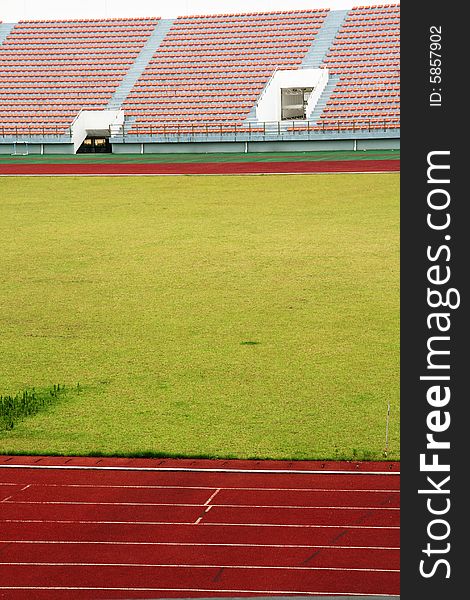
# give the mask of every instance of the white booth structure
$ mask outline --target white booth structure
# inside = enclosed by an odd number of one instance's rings
[[[124,112],[121,110],[81,110],[71,125],[71,137],[75,154],[88,137],[95,137],[108,138],[113,134],[113,130],[122,128],[124,123]]]
[[[299,119],[308,120],[328,82],[328,70],[306,68],[294,70],[276,70],[261,94],[256,107],[256,119],[260,122],[270,122]]]

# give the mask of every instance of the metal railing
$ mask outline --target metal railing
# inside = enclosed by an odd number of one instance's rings
[[[174,123],[169,122],[155,123],[134,123],[130,126],[125,124],[110,126],[108,134],[112,141],[122,143],[139,141],[139,138],[149,138],[155,142],[171,140],[211,139],[215,137],[230,140],[240,141],[258,138],[284,138],[318,136],[323,134],[360,133],[372,133],[392,131],[400,128],[399,117],[389,118],[343,119],[324,119],[319,122],[304,120],[236,123],[232,122]],[[57,124],[56,126],[23,126],[3,124],[0,128],[0,141],[35,141],[39,143],[44,139],[55,141],[72,141],[72,127]]]
[[[165,138],[200,137],[227,136],[244,138],[254,136],[277,137],[305,134],[340,133],[374,132],[396,130],[400,128],[400,122],[398,118],[336,119],[322,120],[318,122],[303,120],[275,121],[268,122],[226,123],[222,122],[218,123],[140,123],[136,121],[128,131],[122,125],[118,131],[114,130],[113,137],[121,137],[128,141],[132,141],[142,137],[148,137],[158,139]]]
[[[66,137],[71,139],[72,135],[72,131],[71,126],[65,126],[60,124],[44,125],[29,125],[7,124],[0,124],[0,138],[14,138],[19,140],[26,139],[55,138],[62,138]]]

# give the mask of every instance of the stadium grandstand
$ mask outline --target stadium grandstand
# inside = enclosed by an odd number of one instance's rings
[[[35,21],[25,20],[14,23],[0,23],[0,154],[34,154],[90,152],[125,153],[247,151],[339,149],[399,149],[400,133],[399,39],[399,4],[387,4],[339,10],[320,9],[190,16],[167,19],[157,17]]]

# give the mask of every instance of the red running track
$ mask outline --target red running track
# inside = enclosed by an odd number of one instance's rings
[[[216,597],[314,595],[365,597],[399,595],[399,463],[355,463],[125,459],[0,457],[0,598],[50,600]]]
[[[258,162],[195,163],[164,163],[126,164],[122,163],[106,164],[0,164],[0,175],[164,175],[203,174],[207,175],[250,174],[306,174],[310,173],[395,172],[400,171],[400,160],[366,160],[346,161],[314,161]]]

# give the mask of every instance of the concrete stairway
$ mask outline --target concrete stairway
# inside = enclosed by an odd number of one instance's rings
[[[127,135],[127,134],[136,122],[138,117],[134,116],[129,116],[125,118],[124,125],[124,134]]]
[[[328,101],[340,78],[340,75],[330,75],[328,82],[319,99],[313,110],[307,117],[309,121],[316,123],[322,113],[324,108]]]
[[[349,11],[345,10],[338,10],[329,12],[313,42],[311,47],[305,56],[299,68],[319,68],[322,64],[328,52],[332,45],[337,34],[344,22]],[[322,112],[339,78],[331,75],[329,81],[322,94],[315,108],[311,114],[307,115],[308,121],[317,120]],[[256,116],[256,103],[251,109],[244,122],[244,126],[248,127],[250,123],[254,126],[258,123]],[[289,126],[281,122],[280,129],[284,130]]]
[[[345,20],[349,11],[345,10],[339,10],[337,11],[330,11],[324,21],[311,47],[305,56],[301,64],[300,68],[319,68],[331,47],[338,32]]]
[[[123,79],[120,85],[114,93],[105,109],[116,110],[121,109],[123,103],[153,56],[174,22],[174,19],[161,19],[156,26],[150,37],[128,72]]]
[[[256,116],[256,110],[257,106],[256,102],[253,106],[245,119],[243,124],[248,127],[249,122],[250,123],[254,124],[258,122]]]
[[[304,58],[301,66],[304,68],[319,68],[322,64],[348,14],[348,10],[340,10],[336,11],[330,11],[325,20],[322,27],[311,48]],[[317,123],[324,108],[328,101],[340,78],[339,75],[330,75],[328,83],[313,110],[307,117],[310,122]]]
[[[15,25],[15,23],[0,23],[0,46],[4,41]]]

